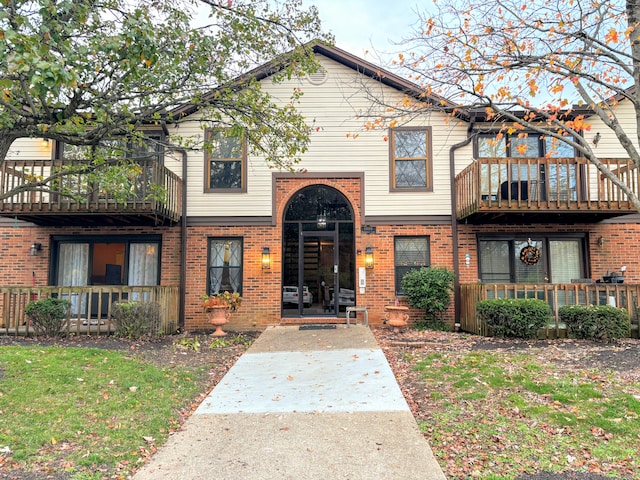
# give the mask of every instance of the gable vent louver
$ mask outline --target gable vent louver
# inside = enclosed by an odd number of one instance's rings
[[[310,83],[314,85],[321,85],[327,80],[328,74],[327,70],[321,69],[318,71],[308,75],[307,78]]]

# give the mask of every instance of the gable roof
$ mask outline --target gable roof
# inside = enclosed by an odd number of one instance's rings
[[[308,43],[304,48],[310,48],[313,53],[322,55],[366,76],[402,92],[412,97],[425,101],[429,101],[436,105],[440,105],[444,108],[452,110],[460,108],[458,105],[434,94],[428,94],[420,86],[341,49],[318,41]],[[288,60],[288,55],[285,54],[248,72],[229,83],[240,88],[249,79],[261,80],[270,76],[282,69]],[[198,111],[202,107],[189,103],[175,108],[169,112],[175,118],[182,118]],[[205,102],[215,96],[215,89],[204,96]]]

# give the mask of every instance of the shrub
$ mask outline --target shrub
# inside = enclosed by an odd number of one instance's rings
[[[56,337],[61,336],[66,319],[71,303],[65,299],[50,297],[34,301],[30,301],[25,308],[25,314],[32,324],[35,332],[39,336]]]
[[[430,330],[447,332],[451,332],[451,326],[443,321],[442,319],[427,319],[425,318],[414,323],[414,328],[417,330]]]
[[[115,327],[114,335],[121,338],[134,339],[139,339],[145,337],[155,338],[161,335],[160,326],[160,305],[156,302],[142,302],[130,301],[128,302],[117,302],[112,305],[111,313],[111,317]]]
[[[444,268],[423,268],[411,270],[404,275],[402,279],[402,289],[406,297],[408,302],[412,307],[425,310],[425,314],[424,318],[425,322],[437,320],[441,314],[445,311],[450,302],[453,287],[454,273]]]
[[[482,321],[486,322],[490,335],[502,337],[529,338],[535,338],[539,330],[552,319],[551,307],[544,301],[536,299],[494,299],[477,302],[476,311]]]
[[[629,336],[630,328],[630,321],[628,313],[626,310],[606,305],[588,306],[579,305],[581,306],[564,306],[559,309],[559,319],[567,325],[567,334],[573,338],[584,339],[588,339],[598,341],[608,341]]]

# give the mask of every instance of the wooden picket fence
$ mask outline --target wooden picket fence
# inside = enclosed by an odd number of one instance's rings
[[[553,313],[553,320],[541,330],[539,336],[546,338],[566,337],[566,326],[559,321],[558,312],[559,308],[565,305],[610,305],[626,309],[629,314],[631,321],[630,337],[638,338],[639,334],[640,294],[640,285],[624,284],[590,283],[573,283],[569,284],[544,284],[540,285],[512,284],[466,284],[460,285],[460,330],[487,336],[487,325],[476,316],[476,305],[478,301],[489,299],[510,298],[528,298],[544,300],[550,305]]]
[[[125,301],[140,301],[157,302],[160,307],[160,320],[161,330],[166,333],[174,333],[178,325],[179,313],[179,286],[99,286],[84,286],[80,287],[60,286],[25,287],[21,286],[0,287],[0,334],[11,335],[32,335],[35,331],[23,311],[29,302],[50,297],[64,298],[72,302],[64,326],[64,333],[69,334],[102,335],[112,333],[114,329],[111,318],[111,310],[114,302]]]

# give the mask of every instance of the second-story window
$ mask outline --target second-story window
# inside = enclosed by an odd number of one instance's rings
[[[432,190],[431,127],[408,127],[406,128],[395,128],[390,131],[391,183],[391,190],[399,191],[406,190]]]
[[[541,158],[545,157],[556,158],[571,158],[576,156],[574,149],[567,143],[539,133],[529,133],[523,136],[519,134],[512,134],[483,133],[478,136],[476,142],[477,158]]]
[[[94,196],[106,192],[114,194],[114,186],[121,191],[117,195],[123,194],[128,197],[131,192],[140,199],[147,199],[153,195],[154,176],[154,164],[163,164],[163,137],[161,133],[152,131],[145,131],[141,135],[128,138],[120,137],[103,138],[97,145],[73,145],[61,142],[56,142],[55,157],[56,161],[62,161],[65,166],[70,167],[69,172],[52,182],[52,188],[56,195],[60,194],[64,197],[82,197],[86,195]],[[98,168],[94,170],[78,171],[92,162],[97,162],[96,165],[113,166],[119,165],[123,167],[138,165],[126,171],[130,176],[131,183],[120,182],[116,179],[111,182],[111,175],[103,168]]]
[[[103,139],[98,145],[74,145],[58,142],[55,155],[57,159],[87,161],[97,158],[104,159],[125,158],[133,161],[148,160],[153,160],[162,163],[163,159],[163,150],[162,146],[163,136],[159,133],[149,132],[145,132],[144,136],[126,140],[120,137],[108,138]]]
[[[246,192],[246,165],[247,159],[245,139],[230,135],[224,130],[206,130],[206,141],[209,147],[205,151],[205,191],[211,192],[215,191]]]

